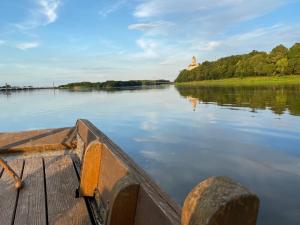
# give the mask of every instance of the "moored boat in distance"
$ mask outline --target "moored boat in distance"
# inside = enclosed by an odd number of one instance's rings
[[[182,208],[174,201],[120,148],[111,140],[91,123],[86,120],[78,120],[75,126],[70,128],[49,129],[11,133],[0,133],[0,198],[0,218],[1,224],[79,224],[135,225],[255,225],[259,207],[259,198],[237,182],[225,177],[211,177],[199,183],[188,195],[185,200]],[[21,179],[22,186],[17,183]]]

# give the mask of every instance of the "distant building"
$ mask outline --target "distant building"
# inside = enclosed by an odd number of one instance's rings
[[[193,56],[192,59],[192,63],[188,66],[187,70],[189,70],[189,71],[194,69],[198,67],[199,65],[197,62],[197,60],[195,56]]]

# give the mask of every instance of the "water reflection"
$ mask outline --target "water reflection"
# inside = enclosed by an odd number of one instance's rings
[[[145,90],[161,90],[170,88],[170,85],[168,84],[164,84],[162,85],[156,85],[150,86],[152,85],[144,86],[138,86],[114,88],[94,89],[96,88],[84,88],[66,89],[59,89],[60,91],[75,92],[94,92],[113,93],[119,93],[123,91],[126,92],[147,91]]]
[[[198,98],[194,98],[191,96],[187,96],[187,100],[191,103],[193,110],[194,111],[196,111],[196,108],[199,103],[199,102]]]
[[[258,109],[264,109],[269,108],[276,114],[280,115],[287,111],[291,114],[299,116],[300,114],[300,86],[269,86],[247,87],[210,87],[188,86],[176,86],[177,89],[181,95],[187,97],[189,101],[193,100],[192,104],[194,104],[195,104],[195,98],[204,103],[209,103],[214,102],[221,106],[243,107],[247,107],[251,108],[254,113]],[[193,109],[195,106],[193,105]]]
[[[299,87],[280,87],[216,88],[178,87],[168,86],[162,88],[101,91],[77,91],[57,90],[55,94],[52,90],[44,90],[29,92],[13,92],[8,98],[0,93],[0,131],[10,131],[73,126],[77,118],[86,118],[92,122],[119,145],[141,166],[174,198],[181,204],[189,191],[200,181],[210,176],[228,176],[238,181],[260,196],[261,204],[258,225],[293,225],[300,224],[300,197],[297,195],[300,189],[300,118],[299,114],[300,94]]]

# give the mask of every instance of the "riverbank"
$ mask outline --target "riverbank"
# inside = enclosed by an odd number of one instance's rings
[[[300,75],[287,75],[285,76],[272,76],[254,77],[236,78],[232,78],[216,80],[211,80],[195,81],[189,82],[175,83],[176,86],[247,86],[268,85],[300,85]]]
[[[155,86],[171,84],[172,83],[168,80],[136,80],[122,81],[118,81],[110,80],[112,81],[98,82],[94,83],[90,82],[83,82],[71,83],[64,85],[60,85],[59,88],[62,89],[71,89],[75,90],[86,89],[108,89],[121,88],[138,87]]]

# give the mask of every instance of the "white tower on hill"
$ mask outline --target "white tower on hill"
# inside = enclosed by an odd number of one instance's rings
[[[189,71],[198,67],[199,65],[197,62],[197,60],[195,56],[193,56],[192,59],[192,63],[188,66],[187,70],[189,70]]]

